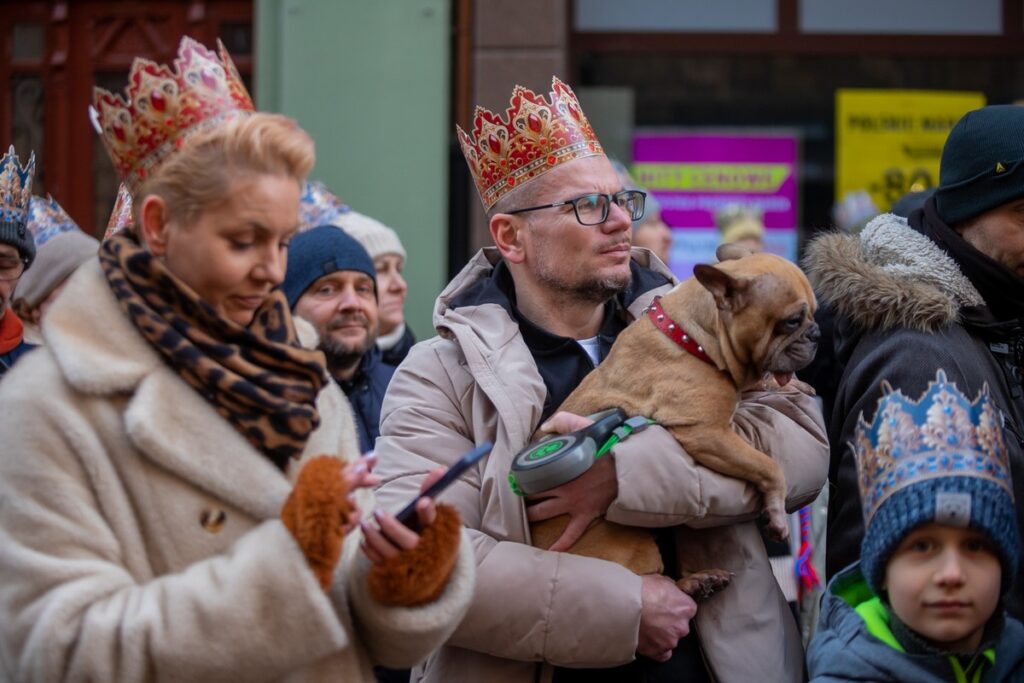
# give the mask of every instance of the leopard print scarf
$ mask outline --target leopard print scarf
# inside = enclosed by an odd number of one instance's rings
[[[310,434],[320,424],[315,399],[327,380],[323,353],[301,348],[284,294],[276,289],[257,311],[252,323],[246,329],[225,319],[138,243],[137,238],[127,230],[106,240],[100,248],[100,261],[110,286],[122,308],[139,331],[185,381],[211,402],[219,414],[227,420],[256,448],[282,469],[301,453]]]

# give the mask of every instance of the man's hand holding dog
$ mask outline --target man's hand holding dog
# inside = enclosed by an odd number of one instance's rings
[[[570,521],[562,535],[548,550],[564,553],[575,544],[594,520],[602,516],[619,493],[613,454],[609,453],[597,460],[587,472],[566,484],[529,498],[527,514],[529,522],[538,522],[564,514],[570,515]],[[594,422],[588,418],[563,411],[555,414],[540,427],[542,432],[565,434],[584,428]]]
[[[549,549],[553,551],[566,551],[574,545],[595,518],[602,517],[618,493],[617,479],[613,452],[601,457],[587,472],[576,479],[554,489],[530,498],[527,514],[531,523],[569,513],[571,520],[562,535]],[[664,576],[652,574],[642,576],[642,604],[637,653],[662,662],[669,660],[680,639],[689,635],[689,622],[696,614],[697,604],[691,597],[679,589],[675,582]],[[564,434],[579,430],[591,424],[592,420],[586,417],[563,411],[555,414],[540,427],[543,432]]]
[[[651,574],[642,577],[642,604],[637,653],[660,662],[665,662],[669,660],[680,639],[686,637],[690,630],[689,622],[696,615],[697,605],[690,596],[682,592],[672,580],[665,576]]]

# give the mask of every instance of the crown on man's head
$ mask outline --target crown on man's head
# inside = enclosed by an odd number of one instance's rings
[[[503,195],[565,162],[589,156],[604,155],[603,150],[573,91],[557,77],[553,77],[550,103],[541,95],[518,85],[514,88],[506,118],[479,106],[475,110],[471,135],[457,126],[459,140],[485,209],[490,209]]]
[[[30,154],[28,161],[23,167],[12,144],[7,153],[0,160],[0,225],[10,224],[16,229],[27,230],[28,218],[31,196],[31,188],[35,167],[35,160],[34,153]]]
[[[164,159],[183,144],[188,137],[240,113],[254,111],[254,105],[228,53],[219,40],[217,53],[186,36],[181,40],[173,68],[140,58],[133,61],[126,91],[127,99],[99,88],[94,89],[94,105],[89,112],[120,176],[133,193]]]
[[[991,398],[987,383],[973,402],[947,380],[944,370],[939,370],[922,397],[915,402],[884,382],[883,391],[873,422],[869,424],[860,415],[853,444],[866,527],[887,498],[912,484],[942,477],[971,477],[990,481],[1005,489],[1012,499],[1009,461],[1003,435],[1002,415]]]

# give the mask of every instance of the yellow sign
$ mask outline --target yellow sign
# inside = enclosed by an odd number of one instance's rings
[[[879,208],[884,211],[907,192],[927,189],[938,184],[941,151],[950,130],[964,113],[986,105],[983,93],[969,92],[868,90],[844,89],[836,92],[836,201],[841,200],[848,192],[866,190]]]

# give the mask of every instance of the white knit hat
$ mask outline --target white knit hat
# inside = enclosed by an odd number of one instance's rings
[[[23,299],[33,308],[37,306],[60,284],[83,263],[90,259],[96,259],[100,241],[76,228],[57,234],[37,247],[36,257],[31,268],[27,269],[17,283],[13,296],[17,299]]]
[[[407,254],[397,234],[393,229],[366,215],[351,210],[337,215],[333,222],[359,241],[374,260],[380,256],[387,254],[396,254],[406,261]]]

